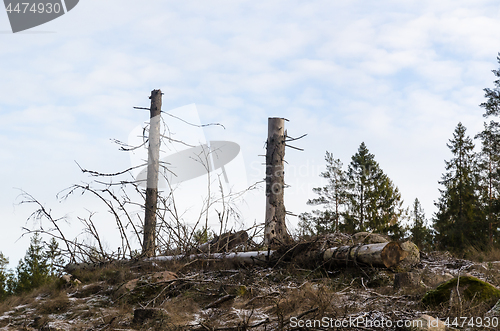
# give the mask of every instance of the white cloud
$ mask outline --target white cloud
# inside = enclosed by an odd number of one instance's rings
[[[310,188],[321,184],[316,170],[322,165],[325,150],[331,151],[347,165],[361,142],[365,141],[382,166],[400,188],[408,205],[416,196],[422,201],[429,217],[434,209],[432,202],[438,197],[437,184],[447,153],[446,143],[458,121],[462,121],[472,136],[482,127],[482,110],[477,106],[483,99],[483,87],[492,86],[491,69],[497,68],[498,36],[500,7],[496,1],[383,1],[369,4],[359,0],[337,2],[325,1],[283,1],[263,2],[219,0],[210,2],[151,1],[147,3],[127,0],[81,1],[69,14],[36,29],[56,33],[0,35],[4,47],[0,48],[0,147],[1,169],[6,175],[4,187],[23,187],[47,201],[59,190],[81,178],[73,159],[90,168],[113,172],[128,164],[128,157],[119,153],[109,138],[125,140],[132,128],[148,119],[148,112],[131,108],[135,106],[147,107],[149,92],[155,88],[162,88],[164,109],[171,109],[193,103],[211,105],[199,113],[203,122],[222,122],[226,127],[225,134],[241,144],[249,181],[262,177],[257,165],[261,164],[268,116],[283,116],[291,119],[287,126],[291,135],[310,134],[296,144],[306,150],[286,153],[290,164],[311,171],[288,179],[298,188],[290,192],[287,201],[298,213],[311,193]],[[255,213],[247,218],[262,220],[263,196],[250,198]],[[10,211],[15,194],[9,189],[2,193],[2,210]],[[16,219],[16,227],[22,224],[22,217],[8,213],[3,217]],[[8,252],[16,261],[24,252],[24,246],[16,253]],[[36,167],[25,164],[30,159],[39,160]]]

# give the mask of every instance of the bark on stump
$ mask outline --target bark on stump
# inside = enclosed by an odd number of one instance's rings
[[[268,118],[268,133],[266,157],[266,204],[265,231],[264,235],[265,243],[268,247],[274,247],[285,244],[290,242],[290,238],[287,232],[285,221],[286,212],[284,204],[284,166],[285,144],[285,131],[284,126],[285,120],[282,118]]]
[[[156,245],[156,214],[157,208],[158,186],[159,159],[160,143],[160,132],[161,110],[162,103],[161,90],[153,90],[150,97],[151,101],[150,114],[149,146],[148,151],[147,182],[145,208],[144,231],[144,237],[143,241],[142,254],[147,257],[151,257],[155,255]]]

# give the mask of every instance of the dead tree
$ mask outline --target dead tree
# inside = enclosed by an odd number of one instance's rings
[[[286,225],[285,220],[286,212],[284,204],[284,166],[285,144],[285,131],[284,127],[285,119],[281,118],[268,118],[268,133],[266,157],[266,203],[265,230],[264,234],[265,244],[269,247],[288,243],[290,239],[286,229]]]
[[[145,204],[144,237],[142,251],[142,255],[146,257],[151,257],[155,255],[156,247],[156,219],[158,192],[159,153],[160,149],[160,125],[161,117],[162,95],[161,90],[153,90],[150,97],[151,101],[150,114],[149,144],[148,153],[147,183]]]
[[[307,250],[308,243],[296,244],[285,252],[281,246],[279,251],[272,250],[267,252],[259,251],[214,253],[210,254],[204,253],[188,255],[159,256],[148,259],[154,261],[167,261],[187,258],[193,260],[207,260],[220,259],[237,264],[252,264],[273,265],[275,266],[284,261],[293,262],[308,268],[316,268],[319,266],[323,266],[327,268],[350,267],[363,267],[370,266],[375,267],[390,268],[394,270],[405,271],[410,271],[420,260],[418,248],[412,243],[408,242],[401,244],[397,242],[380,243],[363,245],[363,244],[348,246],[333,247],[325,249],[319,249],[315,248]]]

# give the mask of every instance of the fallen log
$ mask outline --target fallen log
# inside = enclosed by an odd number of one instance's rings
[[[241,264],[252,265],[264,265],[269,264],[273,266],[283,261],[305,263],[309,266],[314,266],[319,264],[336,267],[349,266],[369,266],[390,268],[399,272],[408,271],[412,269],[419,261],[418,249],[411,243],[406,243],[400,244],[396,242],[388,242],[375,244],[332,247],[325,250],[312,249],[307,251],[306,246],[295,245],[301,249],[282,251],[261,251],[239,252],[205,254],[207,253],[184,255],[158,256],[144,259],[143,261],[168,261],[184,259],[195,260],[215,260],[222,259],[237,265]],[[82,267],[87,268],[90,264],[82,264],[73,269],[78,269]]]
[[[313,251],[309,252],[309,257],[318,260],[323,261],[335,266],[351,266],[360,264],[364,265],[368,265],[376,267],[382,267],[391,268],[396,266],[407,257],[408,253],[404,251],[400,244],[396,242],[389,242],[385,243],[381,243],[364,245],[344,246],[329,248],[322,252],[317,252]]]
[[[409,254],[399,243],[395,242],[362,245],[345,246],[329,248],[323,251],[317,250],[305,251],[301,254],[293,253],[292,262],[296,257],[298,261],[305,256],[306,260],[308,264],[315,264],[327,262],[329,265],[338,267],[345,266],[367,265],[377,267],[395,268],[404,263]],[[223,259],[238,264],[266,264],[269,260],[273,265],[278,261],[282,261],[285,254],[277,251],[264,252],[262,251],[254,251],[252,252],[216,253],[212,254],[196,254],[188,255],[160,256],[147,259],[149,260],[166,261],[186,258],[191,260],[196,259]],[[413,260],[416,254],[411,254]]]

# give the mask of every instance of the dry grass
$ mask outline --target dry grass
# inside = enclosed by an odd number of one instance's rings
[[[416,318],[420,312],[425,311],[434,316],[483,316],[490,307],[477,301],[453,301],[440,307],[432,308],[424,307],[419,301],[427,289],[420,285],[407,286],[395,292],[392,286],[392,273],[385,269],[358,268],[346,269],[327,269],[320,267],[314,270],[306,270],[290,263],[278,268],[241,267],[237,268],[226,262],[186,262],[171,261],[159,263],[138,263],[126,266],[108,266],[94,270],[82,270],[75,274],[84,284],[77,288],[66,289],[55,284],[49,285],[32,293],[17,297],[13,297],[0,305],[0,311],[7,311],[18,305],[26,305],[37,310],[32,313],[45,319],[44,323],[58,315],[65,320],[73,320],[81,330],[98,329],[104,330],[121,329],[148,330],[265,330],[289,329],[290,318],[304,314],[303,319],[316,319],[325,316],[338,319],[360,316],[368,312],[396,320],[402,318],[409,319]],[[139,282],[139,288],[125,292],[122,284],[145,275],[164,270],[176,272],[179,279],[162,282]],[[160,308],[168,312],[167,317],[146,321],[137,326],[132,323],[134,309],[139,307]],[[491,284],[500,285],[500,266],[492,265],[485,274]],[[203,309],[229,294],[230,299],[209,309]],[[266,317],[267,322],[256,328]],[[5,325],[5,321],[0,321],[0,327]],[[444,259],[443,266],[449,263]],[[73,298],[69,301],[67,293]]]
[[[71,304],[67,295],[65,292],[61,291],[54,296],[52,296],[43,300],[38,304],[37,311],[41,314],[60,314],[66,312],[70,308]]]
[[[479,263],[485,262],[500,261],[500,248],[497,247],[486,250],[481,250],[474,247],[468,247],[464,252],[459,254],[457,257],[467,259],[476,262],[481,262]]]

